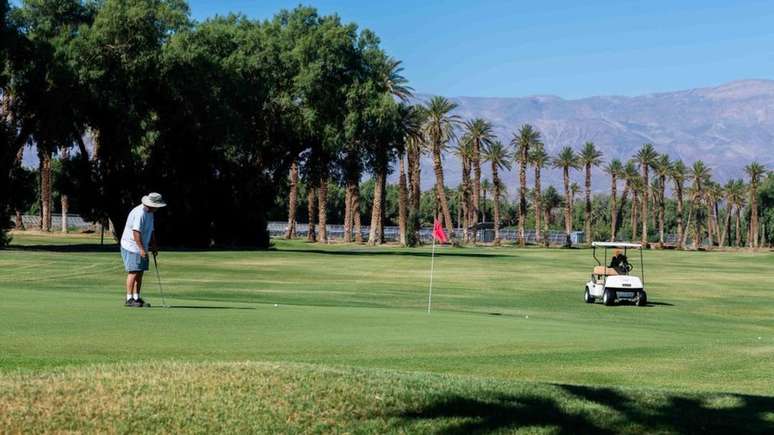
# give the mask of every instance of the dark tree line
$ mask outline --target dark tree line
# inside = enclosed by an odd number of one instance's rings
[[[59,159],[69,180],[61,196],[78,198],[79,212],[87,218],[111,221],[120,233],[127,211],[148,191],[161,191],[171,204],[157,224],[163,243],[201,247],[216,245],[267,246],[266,214],[291,167],[300,168],[300,176],[323,204],[329,179],[354,179],[367,169],[383,174],[403,137],[402,121],[409,109],[393,97],[401,92],[402,78],[394,73],[400,64],[385,55],[375,34],[332,16],[321,16],[313,8],[299,7],[260,22],[236,14],[194,23],[185,0],[24,0],[17,8],[1,1],[2,121],[0,125],[0,222],[5,224],[19,207],[10,190],[20,179],[21,154],[26,145],[34,145],[41,163],[38,172],[43,231],[50,229],[52,202],[51,159]],[[318,221],[326,221],[323,206]]]

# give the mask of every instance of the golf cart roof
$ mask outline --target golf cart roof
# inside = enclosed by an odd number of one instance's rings
[[[592,245],[593,247],[616,248],[626,248],[641,249],[642,245],[638,243],[616,242],[593,242]]]

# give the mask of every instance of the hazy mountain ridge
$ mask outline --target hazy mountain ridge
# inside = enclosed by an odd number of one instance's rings
[[[606,162],[615,157],[624,160],[630,158],[643,143],[651,142],[658,151],[683,160],[687,165],[700,158],[713,169],[713,175],[720,180],[743,176],[743,166],[755,159],[771,168],[774,162],[774,80],[741,80],[714,87],[643,95],[634,97],[612,96],[599,96],[570,100],[554,96],[533,96],[514,98],[455,97],[449,98],[460,106],[455,112],[464,119],[480,117],[490,120],[503,143],[509,141],[513,133],[524,123],[533,124],[541,133],[548,152],[553,155],[563,146],[571,146],[577,150],[585,141],[592,141],[603,151]],[[460,178],[460,165],[451,154],[444,159],[448,185],[458,185]],[[595,190],[607,189],[609,182],[606,177],[597,176],[594,182]],[[425,165],[423,185],[429,187],[433,180],[428,160]],[[516,171],[509,171],[505,177],[511,192],[515,191]],[[546,170],[548,181],[556,184],[558,171]],[[418,95],[417,99],[423,101],[430,99],[429,95]],[[580,183],[580,173],[573,178]]]

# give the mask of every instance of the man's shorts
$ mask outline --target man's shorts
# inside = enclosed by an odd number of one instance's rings
[[[134,253],[127,250],[121,247],[121,254],[126,272],[134,272],[147,271],[149,268],[149,260],[147,255],[144,259],[139,253]]]

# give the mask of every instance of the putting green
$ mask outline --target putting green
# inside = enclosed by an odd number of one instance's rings
[[[162,309],[154,274],[146,275],[145,298],[156,306],[147,310],[122,307],[123,272],[117,251],[101,249],[91,236],[52,237],[16,233],[12,250],[0,251],[0,371],[6,383],[0,393],[12,391],[67,367],[62,381],[88,373],[96,363],[108,371],[116,364],[213,364],[223,370],[224,362],[258,361],[317,372],[325,367],[357,367],[388,383],[406,373],[427,380],[431,373],[455,377],[454,382],[494,383],[535,382],[534,387],[551,395],[544,383],[642,389],[667,394],[743,394],[774,397],[774,290],[774,254],[758,253],[646,251],[646,285],[651,303],[649,307],[588,305],[582,302],[582,290],[594,264],[590,251],[499,248],[440,248],[436,260],[432,314],[426,313],[430,249],[343,247],[279,241],[271,251],[164,252],[158,257],[169,309]],[[626,427],[609,419],[599,426],[626,432]],[[756,421],[766,427],[770,415],[755,411]],[[381,429],[408,427],[392,422]],[[636,401],[652,398],[649,392]]]

